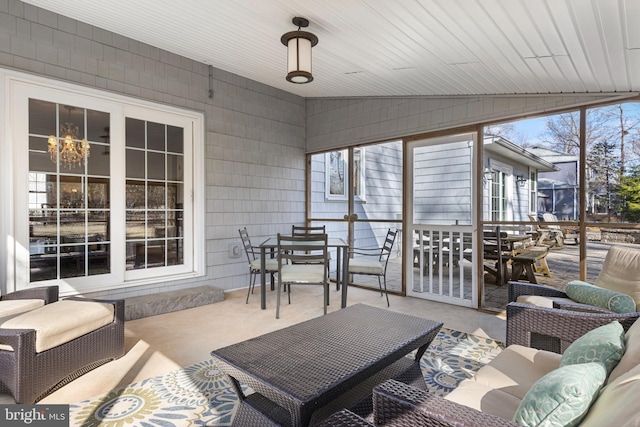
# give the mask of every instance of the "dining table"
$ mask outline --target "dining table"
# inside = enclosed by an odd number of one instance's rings
[[[349,245],[343,238],[328,237],[327,244],[327,248],[335,248],[337,253],[336,270],[336,285],[337,289],[341,289],[341,308],[345,308],[347,304],[348,274],[349,250],[348,252]],[[261,280],[261,289],[260,293],[261,301],[261,309],[266,309],[266,272],[264,268],[266,262],[267,254],[272,257],[277,256],[278,242],[277,237],[270,237],[259,245],[260,250],[261,270],[260,274]]]

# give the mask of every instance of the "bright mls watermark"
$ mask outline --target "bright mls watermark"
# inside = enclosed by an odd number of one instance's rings
[[[25,405],[15,404],[13,405],[0,405],[0,426],[6,427],[23,426],[48,427],[69,427],[69,405]]]

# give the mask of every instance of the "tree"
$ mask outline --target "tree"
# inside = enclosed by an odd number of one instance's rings
[[[630,104],[618,104],[587,110],[585,137],[586,153],[586,165],[588,185],[586,193],[589,201],[597,200],[604,205],[609,219],[611,212],[619,210],[617,194],[618,186],[622,181],[629,166],[635,162],[640,155],[640,121],[638,108],[634,105],[635,109],[629,108]],[[578,155],[580,151],[580,114],[578,111],[551,116],[546,119],[546,129],[543,135],[545,143],[555,150],[570,154]]]
[[[593,195],[606,207],[607,218],[610,222],[612,211],[618,211],[617,192],[620,180],[620,159],[616,152],[617,144],[608,140],[604,139],[593,143],[591,149],[587,154],[587,163],[593,165],[599,165],[591,169],[592,173],[590,181],[590,189]]]
[[[620,184],[618,191],[621,200],[623,220],[626,222],[640,222],[640,170],[635,166],[628,176],[624,176]]]

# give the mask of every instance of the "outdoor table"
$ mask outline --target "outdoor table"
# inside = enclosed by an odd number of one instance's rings
[[[338,289],[342,285],[341,307],[345,308],[347,303],[348,263],[349,257],[348,248],[348,244],[343,238],[335,238],[329,237],[326,245],[330,248],[336,248],[337,252],[337,263],[336,281]],[[277,237],[273,237],[266,240],[260,245],[261,269],[261,309],[266,309],[266,288],[264,284],[266,283],[266,273],[264,268],[266,261],[266,255],[267,251],[274,252],[278,246]],[[342,263],[339,262],[342,257]]]
[[[287,425],[306,426],[328,415],[369,395],[374,386],[398,373],[390,369],[395,366],[419,363],[421,356],[443,325],[439,322],[362,304],[357,304],[341,310],[211,352],[214,362],[229,378],[241,402],[233,422],[236,425],[257,425],[276,418]],[[245,396],[240,384],[250,387],[255,393]],[[418,348],[413,360],[405,356]]]

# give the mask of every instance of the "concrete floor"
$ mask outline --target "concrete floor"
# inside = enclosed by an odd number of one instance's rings
[[[279,320],[275,319],[276,292],[267,291],[267,310],[260,310],[259,288],[251,297],[249,303],[245,305],[246,289],[226,292],[224,301],[213,304],[126,322],[125,355],[121,358],[95,369],[41,400],[40,403],[65,404],[77,402],[141,380],[207,359],[213,349],[219,348],[322,315],[322,291],[320,287],[301,286],[293,288],[291,304],[283,304]],[[499,314],[489,314],[470,309],[413,298],[390,295],[391,310],[443,321],[444,327],[493,338],[501,341],[505,340],[505,318]],[[387,309],[385,298],[378,292],[356,288],[349,288],[348,305],[363,303]],[[330,311],[339,310],[340,293],[332,286]]]

